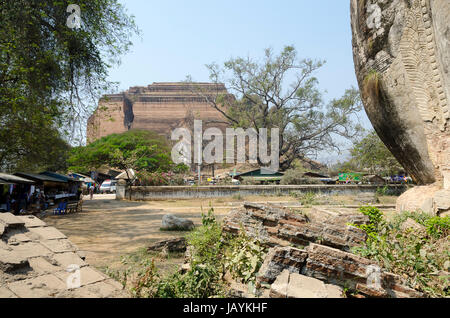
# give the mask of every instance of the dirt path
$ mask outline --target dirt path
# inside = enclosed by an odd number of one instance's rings
[[[88,199],[84,202],[83,213],[58,216],[49,215],[43,220],[50,226],[54,226],[62,232],[82,250],[86,252],[87,262],[95,267],[103,267],[119,261],[120,256],[131,253],[156,241],[182,236],[186,234],[182,232],[166,232],[160,231],[162,217],[169,213],[192,220],[196,225],[201,224],[202,208],[204,213],[208,211],[210,203],[214,206],[215,216],[221,220],[230,210],[239,203],[228,199],[204,200],[190,200],[139,202],[116,201],[114,195],[96,195],[92,201]],[[280,198],[264,198],[264,201],[280,201]],[[290,202],[289,198],[282,199]]]

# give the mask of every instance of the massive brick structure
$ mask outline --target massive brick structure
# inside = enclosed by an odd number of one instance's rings
[[[132,87],[127,91],[120,94],[106,95],[99,102],[99,107],[88,121],[87,136],[88,144],[102,137],[115,133],[122,133],[132,129],[138,129],[154,131],[169,138],[173,129],[184,127],[190,127],[194,119],[202,119],[205,125],[210,125],[221,128],[225,127],[223,115],[208,104],[208,99],[213,99],[219,95],[227,93],[225,86],[209,83],[197,83],[193,84],[183,83],[154,83],[146,87]]]

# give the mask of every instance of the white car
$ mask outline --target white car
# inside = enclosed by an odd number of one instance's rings
[[[100,187],[100,191],[102,194],[107,193],[114,193],[116,190],[116,182],[115,182],[111,180],[105,180]]]

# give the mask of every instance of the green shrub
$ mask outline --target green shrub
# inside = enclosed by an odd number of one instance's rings
[[[266,252],[266,248],[258,241],[247,236],[246,231],[242,228],[239,236],[233,239],[230,239],[230,244],[227,248],[225,260],[225,269],[230,272],[231,276],[235,279],[239,280],[243,283],[254,283],[256,279],[256,276],[263,262]]]
[[[395,217],[389,223],[383,220],[380,212],[373,208],[367,207],[361,210],[364,214],[369,216],[369,224],[364,228],[369,235],[368,240],[362,245],[353,249],[353,253],[375,260],[386,270],[404,278],[409,286],[424,293],[430,297],[444,297],[449,296],[449,276],[444,273],[448,270],[450,255],[450,249],[448,237],[448,219],[443,218],[439,220],[423,213],[416,213],[405,212]],[[427,227],[427,231],[421,231],[402,230],[401,225],[407,218],[412,218],[417,222]]]
[[[426,225],[428,235],[436,239],[438,239],[442,237],[447,237],[450,233],[450,218],[449,216],[445,217],[442,217],[436,216],[429,219],[425,222],[425,227]]]
[[[368,236],[376,236],[380,224],[383,220],[383,214],[378,208],[370,206],[360,207],[359,211],[363,214],[369,217],[369,222],[366,224],[360,224],[362,225],[352,224],[352,225],[363,230],[367,233]]]

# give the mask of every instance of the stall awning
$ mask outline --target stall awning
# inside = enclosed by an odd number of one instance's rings
[[[34,184],[35,182],[31,180],[23,178],[18,176],[2,173],[0,173],[0,182],[2,182],[2,184]]]
[[[25,178],[36,181],[37,182],[48,182],[63,183],[67,183],[67,181],[62,181],[64,180],[54,178],[46,175],[29,173],[23,173],[19,172],[21,173],[16,173],[15,175],[20,177]]]
[[[76,182],[81,182],[74,178],[64,175],[52,172],[49,172],[47,171],[40,174],[41,175],[47,176],[60,180],[60,181],[69,182],[69,181]]]

